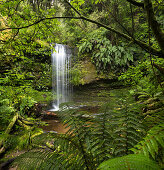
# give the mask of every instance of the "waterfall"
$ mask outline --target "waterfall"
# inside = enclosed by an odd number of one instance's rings
[[[70,98],[72,91],[72,87],[69,82],[70,80],[70,76],[69,71],[71,64],[71,59],[70,61],[71,55],[71,51],[68,47],[68,46],[60,44],[55,44],[55,49],[52,53],[52,91],[54,96],[54,100],[53,102],[51,111],[55,111],[59,110],[59,105],[62,103],[67,102],[71,99]]]

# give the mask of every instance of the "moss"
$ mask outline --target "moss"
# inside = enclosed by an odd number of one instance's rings
[[[92,63],[90,58],[88,57],[86,57],[86,58],[80,61],[76,64],[74,66],[71,72],[72,72],[72,78],[73,76],[72,82],[74,85],[78,85],[82,84],[82,85],[91,83],[98,80],[103,79],[111,79],[116,78],[116,75],[115,74],[111,72],[107,74],[102,74],[104,73],[98,74],[95,66],[93,63]]]

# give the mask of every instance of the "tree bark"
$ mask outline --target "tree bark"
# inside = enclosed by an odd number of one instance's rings
[[[157,64],[153,63],[153,66],[158,69],[161,73],[162,74],[164,75],[164,68],[160,66]]]
[[[144,7],[147,15],[147,19],[150,26],[156,39],[158,43],[160,48],[161,48],[163,54],[164,56],[164,33],[160,27],[160,25],[157,21],[155,17],[155,16],[151,0],[144,0]]]

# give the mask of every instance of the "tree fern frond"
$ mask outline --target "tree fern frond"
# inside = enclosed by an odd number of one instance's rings
[[[107,170],[119,170],[117,169],[122,170],[132,169],[139,170],[152,170],[157,169],[155,170],[160,170],[160,167],[153,161],[143,155],[139,154],[138,155],[134,154],[130,154],[130,155],[125,156],[112,159],[109,159],[109,160],[102,163],[100,165],[98,168],[98,169]]]
[[[40,165],[44,165],[44,161],[49,162],[49,159],[48,159],[51,155],[52,153],[46,151],[34,150],[36,151],[27,152],[17,157],[15,161],[14,160],[14,164],[18,165],[20,169],[24,170],[28,170],[27,169],[29,170],[38,169],[43,166]],[[46,164],[47,166],[49,165],[47,164]]]
[[[61,120],[69,129],[66,134],[53,134],[48,137],[52,144],[53,141],[53,151],[37,151],[33,154],[31,153],[32,156],[36,155],[39,159],[37,163],[37,157],[34,158],[32,164],[38,163],[38,168],[61,169],[75,170],[88,169],[96,169],[101,162],[115,156],[118,157],[130,153],[129,149],[138,143],[143,135],[143,127],[140,122],[141,120],[139,114],[132,110],[131,106],[125,103],[121,102],[120,104],[118,100],[116,107],[111,107],[110,103],[105,105],[100,112],[103,114],[99,114],[85,118],[87,113],[74,109],[64,111],[64,110],[60,112]],[[39,140],[39,137],[34,137],[33,144]],[[25,154],[25,160],[28,156],[31,160],[30,156]],[[43,133],[40,137],[46,137]],[[156,144],[150,144],[154,147],[156,147]],[[44,139],[42,139],[42,141],[44,145]],[[23,161],[23,154],[22,159]]]
[[[151,156],[154,160],[156,155],[158,155],[160,146],[161,147],[164,148],[164,124],[159,124],[161,125],[158,125],[154,127],[147,132],[147,136],[145,137],[143,141],[139,142],[136,146],[133,147],[136,149],[131,149],[134,153],[138,153],[138,151],[139,151],[145,155],[147,156]]]
[[[112,118],[111,117],[113,130],[114,139],[113,144],[115,145],[115,149],[113,153],[116,156],[124,155],[129,153],[129,149],[138,143],[143,136],[144,134],[144,128],[141,121],[141,116],[138,114],[139,110],[137,105],[133,105],[133,106],[125,102],[128,100],[125,100],[121,103],[120,104],[119,109],[116,109],[116,112],[120,114],[114,114]],[[122,146],[123,150],[120,149]],[[113,113],[112,111],[111,115]],[[124,154],[122,153],[125,152]]]

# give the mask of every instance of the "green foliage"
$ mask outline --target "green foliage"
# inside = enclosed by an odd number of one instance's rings
[[[115,108],[111,108],[110,104],[103,107],[99,114],[93,115],[89,115],[84,111],[78,111],[75,109],[71,109],[67,110],[68,106],[63,108],[62,112],[60,113],[61,119],[68,129],[67,134],[54,134],[54,152],[48,151],[32,151],[24,154],[20,156],[16,159],[16,163],[21,167],[19,168],[27,169],[27,167],[31,167],[31,170],[35,166],[36,169],[47,169],[51,168],[72,169],[96,169],[100,163],[110,158],[118,156],[125,155],[129,153],[128,149],[129,149],[137,143],[138,143],[143,135],[143,127],[139,124],[140,118],[138,114],[138,110],[132,105],[127,106],[123,103],[118,102]],[[38,163],[36,166],[36,161]]]
[[[29,110],[33,107],[36,102],[35,100],[28,96],[22,96],[20,100],[21,101],[20,106],[20,114],[27,114]]]
[[[33,107],[35,103],[46,102],[48,102],[52,100],[52,92],[43,91],[39,91],[35,90],[32,88],[28,86],[13,87],[9,86],[1,86],[2,94],[3,97],[9,100],[6,100],[9,102],[10,106],[14,107],[14,108],[24,114],[29,114],[27,113],[32,111],[31,110]]]
[[[51,169],[57,168],[55,169],[60,169],[61,165],[57,159],[57,156],[60,156],[54,152],[52,156],[52,153],[45,151],[39,151],[35,150],[37,151],[27,152],[24,154],[18,157],[16,161],[19,161],[19,166],[20,166],[22,170],[24,169],[24,170],[28,169],[31,170],[35,168],[37,170],[42,169],[40,170],[48,169],[46,170],[53,168]],[[27,161],[20,162],[23,160],[22,159]],[[63,159],[60,161],[62,162],[65,160]]]
[[[131,63],[129,62],[133,62],[133,53],[135,50],[135,48],[127,48],[125,44],[123,42],[122,44],[118,46],[116,45],[112,45],[112,44],[109,39],[107,39],[105,35],[107,33],[102,29],[98,29],[100,30],[97,30],[88,35],[89,36],[85,39],[82,39],[80,44],[78,44],[79,49],[79,53],[83,53],[81,54],[88,53],[90,56],[91,54],[91,59],[92,61],[95,65],[98,71],[99,72],[104,71],[115,70],[115,72],[120,71],[120,69],[127,68],[125,67]]]
[[[130,66],[126,72],[122,74],[119,78],[119,80],[124,81],[125,84],[128,85],[134,85],[134,89],[135,93],[143,93],[153,97],[158,94],[162,91],[162,86],[161,88],[160,84],[164,79],[163,73],[162,75],[159,70],[157,70],[153,65],[153,68],[152,69],[151,61],[147,60],[140,62],[138,62],[138,64],[134,66]],[[153,58],[152,61],[153,62],[157,64],[161,67],[163,66],[164,60],[162,59]]]
[[[77,68],[75,68],[71,69],[70,73],[72,77],[73,78],[69,81],[74,85],[76,85],[83,84],[81,80],[81,71],[78,69],[78,66],[76,66]]]
[[[119,77],[119,80],[123,80],[125,84],[129,84],[134,85],[138,84],[141,79],[146,75],[149,73],[149,69],[147,68],[150,68],[150,62],[146,61],[144,62],[139,62],[137,66],[130,66],[128,69],[125,73],[121,73],[123,74]]]
[[[163,157],[163,153],[162,151],[164,147],[164,124],[159,124],[150,129],[147,133],[146,137],[131,149],[135,154],[143,154],[147,157],[149,157],[155,160],[160,159]],[[161,162],[164,160],[159,161]]]
[[[0,99],[0,123],[1,121],[0,127],[0,131],[5,130],[6,126],[9,122],[9,121],[12,117],[15,110],[10,104],[9,99],[3,99],[1,96]]]
[[[34,137],[35,137],[42,134],[43,132],[43,130],[39,128],[35,127],[27,129],[24,129],[17,126],[19,125],[15,125],[15,129],[17,129],[17,132],[16,132],[12,134],[7,134],[1,133],[0,136],[1,140],[5,141],[3,143],[3,145],[4,147],[9,149],[11,151],[16,150],[31,149],[33,144],[32,142]]]
[[[154,97],[154,95],[155,95],[160,92],[161,92],[161,88],[158,84],[158,86],[153,82],[150,80],[150,77],[145,77],[143,78],[139,81],[139,82],[136,87],[137,91],[136,89],[137,92],[142,92],[146,93],[146,94]]]
[[[12,117],[13,112],[18,111],[22,114],[28,114],[32,108],[35,101],[48,101],[51,96],[47,91],[51,87],[49,83],[51,70],[49,62],[50,52],[50,43],[58,42],[62,42],[74,45],[81,41],[78,46],[81,55],[90,55],[92,62],[96,65],[98,72],[104,72],[126,70],[129,65],[138,58],[135,53],[137,48],[130,48],[131,42],[127,45],[124,44],[121,38],[114,34],[100,29],[93,24],[88,24],[87,22],[79,20],[71,20],[67,21],[63,20],[60,22],[55,19],[52,20],[48,19],[33,25],[35,22],[43,18],[48,18],[65,14],[68,16],[77,16],[73,10],[68,10],[68,6],[64,5],[59,9],[63,9],[62,13],[56,13],[58,7],[52,1],[46,0],[42,1],[32,0],[24,1],[16,0],[11,1],[1,1],[0,9],[1,13],[0,28],[11,27],[16,27],[21,28],[31,24],[29,28],[1,31],[0,36],[0,50],[2,61],[0,65],[2,68],[0,82],[2,86],[2,98],[0,102],[0,109],[2,123],[1,128],[3,130]],[[125,104],[127,100],[118,103],[112,108],[106,105],[99,115],[87,115],[87,113],[71,110],[63,113],[63,122],[67,124],[70,129],[67,134],[55,135],[54,142],[54,152],[45,151],[45,152],[36,151],[28,152],[17,159],[22,162],[23,168],[30,169],[36,168],[41,169],[96,169],[101,162],[112,157],[124,155],[130,153],[129,148],[134,146],[140,140],[143,135],[142,119],[139,114],[138,107],[130,104]],[[99,22],[99,21],[116,29],[123,33],[134,36],[134,38],[139,37],[146,43],[148,39],[148,25],[143,11],[135,7],[129,8],[129,4],[125,0],[119,1],[111,1],[93,0],[89,1],[81,0],[72,0],[71,4],[84,15]],[[122,79],[127,80],[127,83],[138,84],[137,90],[153,95],[160,90],[150,67],[146,63],[130,68],[128,72],[122,76]],[[27,147],[30,142],[33,135],[33,130],[31,129],[21,136],[23,137],[14,139],[9,134],[7,145],[12,146],[20,140],[23,147]],[[151,149],[150,144],[146,144],[146,140],[139,144],[146,146],[151,157],[156,157],[157,150],[164,145],[160,142],[162,137],[157,135],[159,140],[152,139],[154,143],[148,138],[153,134],[144,138],[150,141],[155,150]],[[163,6],[161,0],[157,1],[153,0],[153,3],[156,17],[159,23],[163,24]],[[152,47],[160,49],[151,31],[150,32]],[[78,84],[79,80],[79,72],[75,69],[73,73],[75,75],[74,84]],[[38,92],[37,90],[47,92]],[[20,128],[16,126],[16,130]],[[126,29],[123,28],[126,24]]]
[[[142,118],[139,113],[141,112],[141,106],[131,102],[129,98],[122,100],[116,104],[115,108],[113,108],[112,114],[110,119],[112,124],[111,129],[113,129],[113,134],[112,151],[111,151],[113,156],[120,156],[125,155],[130,153],[129,150],[130,148],[136,144],[141,140],[145,133],[144,127],[142,122]]]
[[[159,170],[161,169],[156,162],[153,161],[147,157],[141,154],[138,155],[132,154],[129,155],[117,158],[111,159],[109,159],[109,160],[102,163],[101,162],[100,166],[97,168],[101,170],[101,169],[106,170],[110,169],[111,170],[116,170],[120,169],[121,170],[133,169],[140,170],[138,169],[147,170],[152,170],[156,169]]]
[[[15,108],[15,110],[20,111],[20,114],[28,114],[28,110],[29,112],[32,107],[33,107],[36,102],[36,101],[25,93],[25,87],[19,88],[5,87],[1,88],[3,89],[3,96],[8,99],[8,102],[9,100],[11,106]]]

